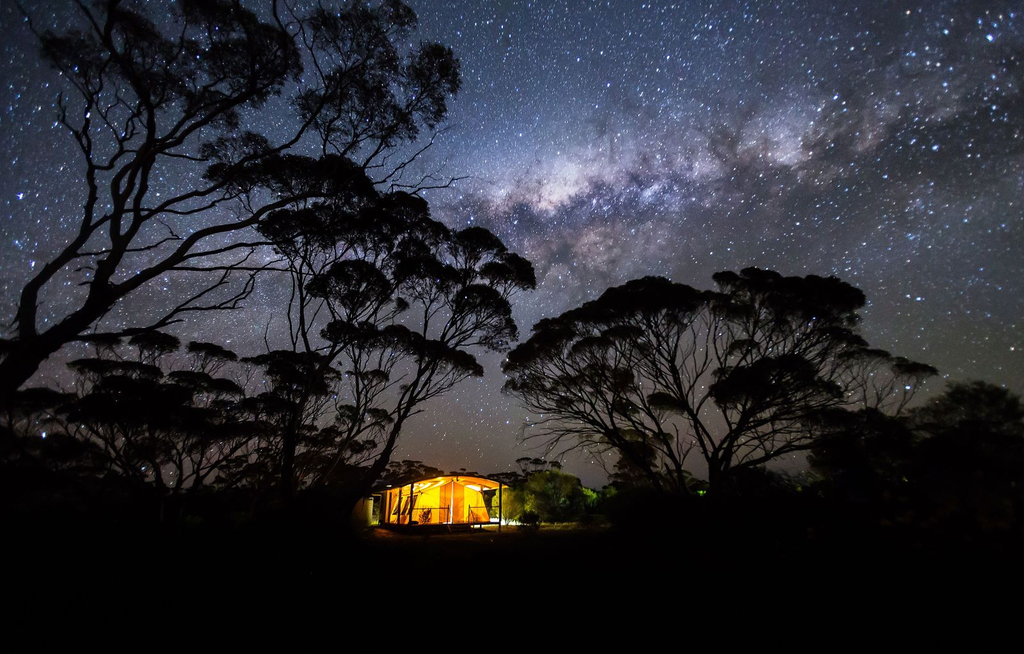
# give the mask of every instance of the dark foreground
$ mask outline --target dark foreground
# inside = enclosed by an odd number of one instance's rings
[[[230,532],[140,530],[129,524],[21,524],[7,535],[7,595],[87,604],[108,599],[135,601],[249,601],[257,597],[289,602],[318,597],[371,607],[442,594],[523,606],[538,604],[579,608],[607,603],[668,602],[684,605],[740,595],[836,602],[842,605],[867,601],[878,603],[947,597],[982,599],[1001,588],[1015,586],[1024,556],[1015,541],[922,537],[919,530],[880,529],[842,523],[810,528],[780,524],[766,516],[694,516],[691,522],[577,526],[553,525],[529,532],[512,526],[450,533],[397,532],[375,528],[355,532],[340,524],[320,523],[279,516]]]

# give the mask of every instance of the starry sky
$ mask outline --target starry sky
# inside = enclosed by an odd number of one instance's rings
[[[421,22],[417,36],[451,45],[462,64],[463,84],[444,131],[419,163],[423,171],[465,178],[449,189],[426,192],[435,216],[451,226],[482,225],[537,266],[539,289],[518,299],[514,312],[523,335],[539,318],[557,314],[631,278],[654,274],[706,289],[715,271],[757,266],[795,275],[836,275],[867,293],[862,332],[872,345],[937,366],[945,379],[984,379],[1024,393],[1024,219],[1024,3],[992,1],[802,2],[472,1],[412,0]],[[62,242],[81,202],[72,142],[54,123],[58,76],[38,60],[36,45],[11,0],[0,0],[4,44],[0,64],[0,208],[0,318],[9,322],[16,292],[33,268]],[[486,377],[463,383],[411,424],[397,455],[444,467],[491,472],[514,469],[516,457],[540,454],[516,443],[527,413],[501,392],[500,355],[483,355]],[[240,352],[262,348],[262,335],[281,299],[281,288],[262,282],[245,310],[179,327],[183,339],[228,340]],[[249,117],[252,129],[274,132],[292,120],[285,102]],[[67,3],[40,0],[27,5],[43,26],[67,25]],[[592,486],[604,483],[602,467],[584,456],[569,455],[565,467]],[[145,294],[118,309],[122,317],[149,310]]]

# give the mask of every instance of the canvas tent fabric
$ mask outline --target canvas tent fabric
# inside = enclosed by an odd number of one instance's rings
[[[382,494],[381,523],[391,525],[487,524],[498,521],[502,486],[499,482],[480,477],[447,475],[408,483],[387,489]]]

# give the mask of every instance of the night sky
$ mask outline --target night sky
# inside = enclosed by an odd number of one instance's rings
[[[836,275],[867,293],[862,332],[873,346],[934,365],[950,380],[979,378],[1024,392],[1024,283],[1024,133],[1020,81],[1024,76],[1024,2],[710,2],[448,2],[412,1],[422,23],[417,37],[445,42],[461,60],[464,79],[444,133],[420,163],[423,171],[467,178],[450,189],[426,193],[436,217],[453,226],[476,224],[490,228],[538,268],[539,290],[519,297],[515,313],[523,335],[539,318],[557,314],[633,277],[657,275],[708,289],[713,272],[754,265],[793,275]],[[38,61],[38,49],[12,1],[2,0],[3,47],[0,128],[2,222],[0,226],[0,318],[9,323],[17,288],[68,234],[82,199],[73,142],[55,123],[56,73]],[[516,457],[540,453],[516,444],[526,412],[501,393],[500,356],[484,355],[485,378],[464,383],[410,424],[397,456],[488,473],[513,468]],[[244,311],[178,326],[181,338],[228,341],[240,353],[255,354],[284,296],[282,286],[266,278]],[[281,101],[250,117],[250,129],[273,133],[292,124],[287,104]],[[142,317],[161,301],[161,288],[153,287],[108,318],[113,322]],[[70,2],[27,2],[42,27],[66,26]],[[583,457],[568,457],[566,467],[592,486],[604,483],[602,468]],[[59,374],[51,364],[40,382]],[[167,177],[169,188],[189,181]],[[48,306],[59,309],[59,292]]]

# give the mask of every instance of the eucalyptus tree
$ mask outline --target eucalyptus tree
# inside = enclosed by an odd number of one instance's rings
[[[756,467],[809,448],[828,426],[866,403],[901,411],[921,381],[935,370],[870,348],[856,330],[859,309],[866,303],[863,292],[835,278],[785,276],[749,267],[740,272],[715,273],[718,291],[702,291],[658,277],[646,277],[607,290],[600,298],[535,325],[531,338],[512,351],[505,362],[506,389],[539,416],[529,423],[533,435],[547,438],[551,447],[581,447],[596,453],[613,452],[654,487],[685,492],[692,477],[686,466],[688,456],[696,450],[704,464],[711,488],[727,482],[737,469]]]
[[[273,351],[270,355],[306,362],[310,370],[291,388],[297,393],[289,421],[284,425],[281,484],[286,498],[298,487],[336,483],[338,474],[356,464],[363,466],[349,483],[355,493],[363,492],[384,473],[407,421],[422,411],[426,401],[441,395],[466,378],[484,374],[473,352],[480,350],[505,351],[518,338],[509,300],[537,283],[531,263],[511,252],[493,233],[477,226],[455,231],[432,218],[425,200],[400,190],[381,194],[357,166],[347,170],[355,178],[346,186],[347,192],[297,208],[271,212],[258,228],[288,264],[293,291],[286,312],[290,338],[287,349]]]
[[[420,148],[401,155],[397,150],[440,125],[460,84],[459,63],[449,48],[435,42],[407,45],[416,26],[415,12],[398,0],[371,5],[357,0],[319,5],[307,15],[298,15],[281,1],[262,6],[259,14],[235,0],[182,0],[158,4],[129,0],[73,1],[80,24],[64,32],[38,31],[29,15],[25,17],[41,43],[41,56],[59,72],[62,91],[55,101],[55,115],[76,148],[75,175],[69,181],[82,203],[70,211],[67,235],[29,271],[12,306],[13,322],[0,347],[0,407],[35,374],[42,362],[70,343],[99,334],[129,335],[166,327],[193,313],[237,308],[252,292],[255,274],[265,267],[253,253],[264,243],[251,228],[275,210],[338,192],[338,172],[354,166],[370,173],[377,184],[401,184]],[[115,310],[155,284],[176,280],[189,291],[168,295],[161,311],[153,316]],[[255,115],[281,94],[292,100],[276,107],[282,117],[271,134],[252,130]]]
[[[234,353],[212,344],[191,342],[187,349],[192,357],[180,357],[180,343],[174,336],[153,332],[134,337],[126,343],[105,339],[94,355],[69,362],[74,384],[63,391],[35,387],[16,392],[4,418],[6,430],[19,436],[4,463],[70,472],[80,477],[114,478],[153,487],[161,493],[194,493],[213,484],[228,484],[236,458],[245,458],[252,435],[252,421],[244,410],[245,390],[225,366],[237,365]]]

